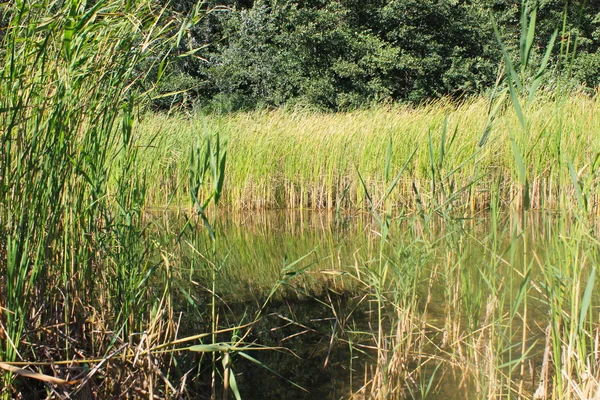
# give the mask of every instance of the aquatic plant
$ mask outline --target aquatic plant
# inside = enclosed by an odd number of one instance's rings
[[[141,146],[134,126],[143,96],[152,93],[139,85],[140,79],[154,70],[159,76],[167,55],[180,39],[187,26],[202,16],[198,6],[190,16],[166,15],[166,9],[145,1],[74,1],[17,1],[4,3],[0,8],[3,24],[1,40],[0,95],[0,285],[0,359],[3,367],[1,397],[10,398],[21,390],[50,396],[57,389],[42,382],[76,385],[75,391],[89,391],[97,375],[112,374],[109,360],[119,357],[131,367],[132,374],[108,380],[103,392],[118,391],[119,384],[134,378],[150,382],[148,390],[151,397],[158,375],[154,358],[144,350],[173,337],[175,330],[166,298],[149,282],[159,277],[169,282],[168,262],[152,264],[148,255],[154,250],[152,241],[146,236],[142,212],[146,201],[147,179],[145,171],[137,168]],[[39,379],[39,383],[15,379],[14,373]],[[64,368],[73,364],[81,366],[95,364],[92,369]],[[17,367],[31,365],[37,372]]]

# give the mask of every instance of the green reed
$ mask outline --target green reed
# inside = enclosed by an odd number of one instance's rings
[[[133,334],[153,327],[153,310],[158,304],[147,281],[157,266],[150,266],[147,258],[152,244],[145,238],[141,212],[146,200],[147,183],[144,171],[138,169],[139,139],[133,127],[140,102],[139,81],[150,71],[164,68],[165,58],[180,36],[182,23],[177,18],[161,19],[165,10],[143,1],[68,1],[17,1],[4,4],[1,11],[8,24],[3,30],[0,75],[0,142],[0,323],[3,338],[0,353],[2,362],[46,360],[55,361],[77,357],[101,357],[114,351],[116,346],[133,339]],[[2,397],[9,398],[20,386],[11,374],[3,374]],[[46,342],[55,344],[45,353],[41,352]],[[82,379],[81,391],[92,375]],[[197,11],[189,19],[190,23],[199,16]]]
[[[435,186],[435,196],[468,186],[455,200],[456,206],[469,213],[487,208],[490,200],[490,186],[497,186],[500,206],[518,208],[512,194],[522,186],[512,140],[520,151],[530,190],[530,205],[534,208],[556,209],[565,206],[561,193],[574,194],[572,181],[560,182],[561,170],[571,156],[575,171],[587,168],[598,145],[598,99],[576,94],[555,100],[552,93],[542,91],[526,106],[527,134],[519,128],[519,118],[500,88],[492,101],[484,98],[467,99],[457,104],[446,100],[415,107],[392,106],[338,114],[323,114],[283,111],[259,112],[223,116],[187,117],[150,115],[139,127],[142,138],[156,138],[157,145],[140,161],[150,164],[158,160],[152,170],[157,179],[149,188],[149,200],[158,206],[166,201],[187,206],[186,148],[195,140],[195,133],[210,127],[229,137],[230,155],[222,204],[238,209],[299,208],[320,209],[369,208],[363,189],[356,177],[357,168],[375,199],[383,198],[386,187],[381,176],[381,163],[385,160],[389,138],[393,139],[393,168],[398,170],[416,149],[408,174],[400,180],[392,198],[396,207],[406,206],[414,212],[418,206],[416,187],[422,200],[428,201],[434,188],[430,188],[431,152],[440,162],[441,146],[448,147],[442,158],[442,175],[435,177],[446,181],[443,186]],[[487,113],[492,112],[493,116],[488,122]]]
[[[522,13],[523,26],[518,63],[513,63],[507,50],[503,48],[506,71],[503,88],[491,100],[486,124],[482,127],[483,137],[465,155],[457,156],[452,146],[457,135],[461,141],[461,125],[449,131],[447,121],[439,127],[439,136],[430,128],[422,145],[416,144],[410,179],[413,200],[400,205],[398,224],[390,224],[392,214],[386,191],[382,191],[383,207],[374,200],[369,183],[378,180],[361,173],[359,178],[374,219],[379,223],[381,246],[393,246],[393,250],[381,251],[375,260],[367,263],[356,272],[376,305],[373,345],[377,350],[376,368],[369,376],[368,385],[357,394],[378,398],[424,397],[437,391],[450,375],[459,375],[458,389],[468,398],[592,398],[599,392],[598,361],[598,322],[596,269],[597,261],[597,150],[580,148],[578,142],[567,139],[573,127],[565,124],[570,99],[558,98],[548,101],[545,121],[535,121],[540,104],[536,96],[556,35],[551,38],[546,52],[532,76],[530,62],[535,30],[536,10],[524,7]],[[541,216],[543,223],[533,221],[534,215],[525,211],[532,207],[560,208],[561,214]],[[492,214],[478,221],[476,212],[482,201]],[[583,156],[589,163],[577,170],[572,160]],[[386,159],[384,182],[389,182],[389,149]],[[400,242],[388,240],[394,233],[403,232]],[[394,190],[404,192],[399,179],[394,181]],[[395,250],[404,255],[400,262],[394,262]],[[412,226],[412,235],[400,227],[408,223]],[[413,156],[404,154],[403,160],[409,164]],[[414,217],[405,217],[412,208],[416,212]],[[490,164],[490,154],[495,156],[496,165]],[[486,195],[473,199],[483,189]],[[505,131],[497,130],[498,125],[505,125]],[[395,317],[385,311],[397,310]],[[503,209],[514,210],[504,215]]]
[[[376,398],[428,397],[438,391],[442,382],[457,374],[467,397],[592,398],[599,390],[597,266],[598,261],[598,98],[539,91],[550,51],[532,66],[536,11],[524,7],[518,64],[503,49],[505,73],[489,100],[478,98],[456,103],[444,100],[415,107],[384,107],[335,115],[277,111],[199,118],[150,116],[138,127],[134,118],[140,104],[138,80],[150,71],[164,71],[163,60],[182,33],[177,19],[160,19],[165,11],[142,1],[71,1],[12,2],[3,8],[10,21],[2,40],[0,77],[0,303],[1,362],[81,360],[97,366],[81,377],[59,369],[65,379],[81,379],[75,391],[89,390],[100,374],[107,383],[96,391],[110,397],[129,379],[146,383],[131,389],[131,397],[182,397],[187,374],[201,373],[208,352],[214,397],[220,380],[224,395],[238,394],[233,362],[241,358],[260,363],[248,353],[255,348],[246,344],[249,327],[221,328],[222,288],[243,276],[263,273],[251,265],[245,272],[231,269],[260,257],[262,242],[240,243],[240,260],[219,251],[224,240],[209,205],[219,201],[236,208],[296,207],[337,209],[337,222],[343,227],[342,210],[353,207],[369,209],[379,240],[364,239],[365,252],[356,252],[353,263],[334,263],[322,273],[343,277],[333,283],[363,296],[370,309],[371,329],[333,330],[331,340],[339,336],[351,344],[354,353],[373,353],[374,365],[357,394]],[[278,280],[274,285],[314,296],[319,287],[309,278],[324,257],[316,250],[288,260],[281,253],[282,270],[252,282],[262,291],[270,278]],[[143,210],[148,205],[190,205],[182,227],[148,220]],[[9,398],[23,386],[12,374],[3,374],[2,397]],[[531,208],[562,210],[541,224],[532,222]],[[489,208],[489,229],[478,214]],[[198,316],[206,326],[199,327],[188,316]],[[163,351],[184,356],[178,359],[163,357]],[[263,309],[245,320],[255,324]],[[39,372],[51,373],[52,369],[37,363]],[[53,387],[40,385],[37,389],[50,393]]]

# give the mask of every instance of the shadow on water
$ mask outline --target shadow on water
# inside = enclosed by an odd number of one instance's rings
[[[393,383],[398,389],[393,397],[461,399],[481,397],[480,388],[463,377],[464,367],[450,360],[442,370],[438,368],[440,356],[471,349],[452,347],[460,340],[469,343],[462,333],[474,336],[491,323],[488,287],[495,278],[508,293],[506,303],[499,304],[498,316],[511,312],[511,303],[518,299],[520,282],[534,281],[540,271],[521,272],[529,270],[521,254],[543,254],[556,230],[551,218],[531,215],[526,230],[520,231],[522,222],[516,217],[507,215],[499,222],[486,219],[461,220],[454,224],[398,220],[395,231],[383,247],[377,227],[368,214],[338,215],[331,213],[304,211],[271,211],[256,213],[223,213],[215,217],[216,242],[209,240],[207,235],[182,228],[183,213],[151,214],[154,225],[165,231],[179,231],[178,239],[164,244],[179,258],[180,309],[189,308],[190,303],[209,304],[213,290],[218,300],[215,312],[218,327],[238,326],[252,322],[250,329],[218,336],[217,341],[228,341],[236,338],[273,349],[253,353],[254,360],[232,355],[232,369],[243,399],[318,399],[369,398],[373,393],[365,392],[377,368],[377,334],[399,335],[398,314],[408,308],[413,325],[421,327],[413,335],[420,336],[419,355],[407,357],[398,364],[407,371],[402,379]],[[510,325],[506,356],[509,363],[526,349],[531,373],[530,392],[543,355],[544,330],[547,325],[547,308],[543,300],[532,298],[527,305],[528,334],[524,336],[518,324]],[[395,267],[388,273],[399,275],[393,284],[401,287],[404,277],[415,280],[411,302],[396,298],[379,314],[375,284],[370,281],[382,255]],[[197,310],[181,322],[181,335],[187,335],[210,330],[209,315]],[[385,287],[382,296],[391,298],[405,292],[395,287]],[[384,349],[388,357],[408,344],[399,341],[394,349]],[[490,255],[501,259],[492,266]],[[525,346],[519,345],[519,337],[526,338]],[[448,260],[458,255],[456,266]],[[211,368],[204,362],[205,373]],[[215,256],[208,261],[206,253]]]
[[[373,355],[366,349],[357,348],[350,338],[369,337],[370,304],[348,272],[356,269],[374,256],[377,237],[366,214],[338,217],[331,213],[270,211],[263,213],[218,215],[214,227],[218,238],[215,250],[207,235],[183,232],[181,241],[171,243],[173,252],[178,252],[183,277],[189,277],[189,282],[178,282],[199,302],[208,304],[213,285],[218,298],[217,317],[221,326],[235,326],[254,321],[251,329],[243,333],[245,343],[257,343],[277,350],[255,352],[252,356],[266,367],[240,357],[233,357],[233,368],[243,399],[339,399],[357,391],[363,383],[365,371],[373,362]],[[163,227],[163,231],[181,230],[183,213],[152,214],[153,223]],[[182,322],[182,334],[194,334],[200,329],[208,330],[207,315],[198,315],[198,321],[188,320]],[[216,266],[198,259],[198,254],[212,254],[217,254]],[[217,341],[229,341],[233,337],[228,333],[219,337]],[[184,309],[186,300],[182,298],[181,302]],[[219,271],[213,275],[214,267]]]

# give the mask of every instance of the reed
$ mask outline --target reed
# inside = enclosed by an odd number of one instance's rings
[[[72,1],[15,1],[2,4],[0,11],[6,24],[1,35],[0,102],[0,315],[0,359],[4,363],[0,398],[11,398],[22,391],[41,396],[55,396],[55,382],[72,387],[71,393],[93,391],[103,397],[119,391],[120,385],[133,378],[147,383],[144,394],[153,397],[153,391],[178,392],[158,368],[169,368],[169,360],[148,350],[173,339],[176,332],[168,291],[171,274],[167,258],[151,265],[151,255],[157,252],[147,235],[141,212],[146,202],[147,181],[145,171],[138,169],[140,143],[134,125],[145,94],[138,82],[148,73],[164,68],[166,58],[188,26],[200,17],[199,6],[192,15],[164,17],[166,10],[146,1]],[[74,364],[94,364],[92,369],[66,368],[60,361],[77,359]],[[112,376],[100,390],[96,385],[98,375]],[[111,360],[117,359],[130,369],[123,375]],[[29,364],[37,371],[15,368],[13,362]],[[22,375],[37,379],[32,381],[17,378]],[[161,288],[150,283],[156,280],[162,282]],[[138,385],[128,391],[144,390]]]
[[[375,199],[383,196],[385,189],[381,171],[390,136],[393,144],[393,168],[398,169],[412,156],[408,174],[403,176],[393,194],[394,206],[417,210],[419,196],[426,207],[435,195],[439,202],[444,196],[464,211],[481,210],[490,208],[490,186],[499,190],[499,205],[503,208],[519,209],[515,196],[520,186],[518,166],[513,155],[513,139],[527,160],[525,164],[531,207],[537,209],[557,209],[570,206],[563,201],[576,194],[571,180],[561,181],[561,172],[570,160],[576,172],[588,176],[598,147],[598,98],[575,93],[559,99],[549,93],[540,93],[527,106],[527,131],[520,130],[519,118],[510,104],[503,103],[490,123],[486,122],[489,109],[496,104],[485,98],[467,99],[459,103],[442,100],[414,107],[402,106],[381,107],[341,114],[323,114],[283,111],[269,111],[221,116],[188,117],[151,115],[138,127],[141,138],[155,138],[156,147],[147,153],[146,164],[159,160],[152,172],[156,179],[149,187],[149,201],[157,205],[166,203],[190,206],[186,199],[185,150],[199,133],[209,128],[229,137],[230,155],[222,203],[236,209],[300,208],[307,209],[368,208],[364,193],[356,178],[358,170]],[[442,163],[432,170],[430,151],[436,158],[440,156],[442,136],[446,142]],[[471,189],[454,198],[451,192],[471,184]],[[590,203],[592,213],[599,213],[595,196]],[[436,187],[429,186],[433,179],[441,180]]]
[[[597,259],[597,218],[594,211],[590,212],[590,198],[598,198],[597,177],[576,169],[572,161],[576,156],[565,137],[563,108],[570,100],[559,99],[553,107],[561,121],[557,133],[561,143],[556,154],[563,153],[564,158],[547,154],[556,165],[545,164],[547,152],[536,153],[546,131],[535,132],[536,90],[545,67],[545,56],[533,78],[528,81],[529,60],[535,28],[536,11],[524,7],[522,14],[523,29],[519,64],[513,62],[504,48],[506,94],[517,121],[506,121],[507,137],[504,141],[508,158],[504,175],[491,175],[500,182],[507,181],[513,193],[508,199],[516,204],[512,213],[502,214],[500,205],[504,193],[500,185],[487,185],[491,215],[482,221],[491,225],[491,230],[472,219],[457,218],[443,188],[446,180],[463,173],[460,168],[451,168],[448,174],[440,173],[448,149],[445,128],[439,141],[428,140],[430,173],[428,189],[420,189],[417,217],[409,218],[413,234],[402,234],[414,248],[410,251],[396,243],[395,248],[410,256],[394,264],[393,252],[379,253],[378,270],[364,266],[360,273],[370,272],[377,278],[364,290],[373,297],[378,310],[375,320],[380,323],[372,342],[377,351],[377,367],[370,376],[371,398],[425,397],[439,389],[448,375],[459,373],[460,386],[466,398],[593,398],[600,393],[598,369],[598,322],[596,269]],[[552,216],[542,215],[540,223],[527,211],[532,205],[532,186],[546,170],[561,185],[555,205],[562,211]],[[394,229],[388,204],[386,217],[382,218],[375,207],[371,207],[373,218],[378,221],[382,247],[390,244]],[[485,164],[476,163],[469,171],[476,171],[462,192],[471,195],[479,183],[478,175],[489,177]],[[597,165],[597,151],[591,150],[590,165]],[[398,310],[395,317],[384,317],[382,310]],[[406,223],[406,207],[395,230]],[[487,122],[504,118],[492,111]],[[411,285],[414,279],[427,281],[426,285]],[[386,179],[390,169],[388,156],[384,169]],[[402,281],[393,280],[393,272],[400,272]],[[389,371],[408,371],[394,377]],[[372,205],[367,185],[363,184],[366,195]],[[393,327],[387,334],[381,328],[387,325]],[[435,306],[442,304],[444,309],[434,312]]]
[[[0,78],[0,365],[3,372],[0,397],[8,399],[21,391],[60,398],[58,384],[70,395],[94,392],[97,396],[194,397],[201,392],[240,398],[234,364],[241,359],[269,368],[250,352],[277,348],[251,345],[252,328],[266,311],[266,303],[293,293],[328,304],[335,322],[327,340],[340,342],[373,360],[354,396],[374,398],[425,398],[438,392],[445,381],[454,380],[467,397],[594,398],[600,393],[598,288],[599,140],[598,97],[539,91],[549,56],[542,55],[540,65],[531,65],[536,13],[524,7],[518,63],[503,49],[505,72],[489,99],[441,100],[414,107],[385,106],[341,114],[276,111],[197,117],[146,115],[140,78],[164,70],[167,55],[201,13],[164,18],[166,10],[144,1],[72,1],[12,1],[1,7],[8,24],[2,36]],[[297,250],[289,261],[282,253],[283,268],[264,273],[254,262],[280,250],[256,238],[250,241],[241,233],[224,236],[212,206],[220,201],[232,209],[307,208],[336,210],[332,226],[342,229],[344,208],[367,209],[373,221],[358,228],[364,234],[360,251],[352,251],[353,262],[314,251]],[[368,327],[353,325],[321,298],[335,288],[357,296],[367,309]],[[257,309],[241,321],[223,321],[228,300],[236,301],[237,281],[246,279],[256,293]],[[177,206],[178,222],[146,213],[150,206]],[[531,208],[558,212],[535,221]],[[281,246],[304,245],[284,236]],[[147,117],[138,125],[137,112]]]

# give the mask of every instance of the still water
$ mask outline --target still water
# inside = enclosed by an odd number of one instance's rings
[[[405,372],[394,376],[395,398],[472,398],[485,396],[482,388],[464,379],[461,372],[448,367],[438,368],[440,354],[457,358],[485,338],[469,341],[492,323],[490,305],[495,304],[499,318],[525,316],[507,330],[509,338],[498,353],[508,361],[526,354],[532,372],[522,387],[532,392],[543,354],[544,332],[547,322],[547,309],[536,282],[543,280],[532,261],[544,254],[558,231],[565,231],[564,221],[558,226],[551,217],[532,214],[524,217],[508,215],[492,220],[488,218],[458,219],[444,222],[423,218],[392,218],[384,225],[367,213],[341,214],[305,211],[270,211],[264,212],[231,213],[223,212],[208,219],[217,240],[211,240],[207,229],[199,220],[181,227],[185,213],[165,213],[159,225],[166,231],[181,231],[171,250],[179,257],[181,309],[193,302],[210,303],[214,292],[216,301],[215,315],[220,329],[252,323],[250,327],[218,336],[219,341],[242,340],[244,344],[267,346],[272,350],[252,352],[253,361],[233,354],[233,371],[243,399],[319,399],[368,398],[371,381],[376,374],[377,358],[404,351],[407,356],[398,364]],[[182,324],[182,333],[210,329],[207,314],[197,313],[197,320],[189,317]],[[399,320],[412,324],[410,333],[400,333]],[[402,335],[402,341],[382,339]],[[453,343],[465,343],[465,349]]]

